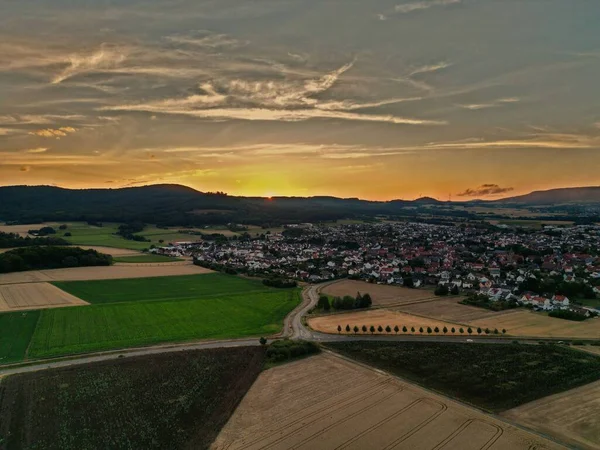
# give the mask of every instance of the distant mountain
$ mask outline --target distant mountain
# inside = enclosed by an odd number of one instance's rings
[[[535,191],[528,194],[506,198],[494,201],[493,203],[515,203],[535,205],[542,205],[568,203],[583,203],[596,202],[600,203],[600,185],[593,187],[560,188],[542,191]]]
[[[430,197],[421,197],[414,200],[413,203],[420,204],[436,204],[443,203],[438,200],[434,198]]]

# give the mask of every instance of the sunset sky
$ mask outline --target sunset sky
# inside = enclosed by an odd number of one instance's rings
[[[600,0],[257,0],[1,0],[0,5],[0,184],[49,184],[67,187],[116,187],[178,182],[203,191],[224,191],[236,195],[330,195],[374,199],[413,198],[426,195],[444,199],[496,198],[556,187],[600,185]]]

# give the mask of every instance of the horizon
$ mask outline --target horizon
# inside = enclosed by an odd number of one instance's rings
[[[8,4],[0,20],[0,178],[3,184],[57,184],[72,188],[126,187],[160,183],[179,183],[201,191],[224,191],[237,196],[330,196],[376,200],[428,197],[444,200],[499,199],[547,189],[600,184],[600,113],[593,94],[600,69],[600,37],[596,30],[600,9],[598,2],[579,1],[576,8],[564,0],[498,2],[491,0],[380,0],[372,2],[329,0],[299,4],[289,1],[260,0],[251,6],[240,0],[226,0],[217,4],[179,0],[173,4],[132,0],[108,6],[87,0],[73,4],[64,0],[40,0],[34,10],[21,1]]]

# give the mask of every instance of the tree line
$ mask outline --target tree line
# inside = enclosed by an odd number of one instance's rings
[[[76,247],[38,246],[26,247],[16,249],[0,254],[0,273],[4,273],[35,270],[91,266],[107,266],[112,264],[112,256],[100,253],[92,249],[86,250]]]
[[[22,237],[15,233],[10,233],[0,232],[0,248],[11,248],[26,247],[50,245],[69,245],[70,243],[62,238],[52,237],[36,237],[32,238],[28,236],[26,237]]]
[[[328,296],[321,294],[317,303],[317,308],[326,312],[331,310],[331,308],[338,310],[347,310],[369,308],[372,304],[372,299],[369,293],[361,294],[359,291],[355,297],[347,295],[342,297],[337,296],[330,300]]]
[[[461,334],[465,333],[465,328],[461,327],[457,329],[454,327],[449,328],[445,326],[441,329],[437,326],[433,328],[429,326],[416,328],[415,326],[411,326],[410,329],[406,326],[401,327],[396,324],[393,328],[389,325],[384,328],[381,324],[376,327],[373,325],[368,326],[363,324],[360,328],[357,324],[353,326],[347,325],[344,327],[337,325],[337,331],[341,334],[344,329],[346,333],[352,333],[357,334],[361,332],[364,334],[369,333],[374,334],[376,331],[379,334],[385,333],[389,334],[393,331],[396,335],[401,331],[405,334],[409,332],[414,335],[417,331],[421,334],[426,333],[430,334],[435,333],[437,334],[441,332],[446,335],[449,332],[453,334],[457,333]],[[487,335],[492,334],[497,335],[501,334],[503,335],[507,333],[506,329],[499,330],[496,328],[492,329],[488,328],[483,329],[479,327],[474,330],[472,327],[466,327],[466,333],[472,335],[475,331],[478,335],[485,334]]]

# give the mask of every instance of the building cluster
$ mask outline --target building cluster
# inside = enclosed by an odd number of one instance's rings
[[[589,299],[600,292],[600,227],[589,225],[570,227],[545,227],[538,231],[488,226],[479,224],[455,226],[400,222],[390,223],[374,223],[328,226],[289,226],[281,233],[264,235],[256,239],[206,241],[185,247],[171,246],[168,252],[192,254],[197,264],[258,276],[276,276],[310,282],[317,282],[346,277],[384,284],[420,287],[443,285],[468,293],[476,293],[488,297],[490,301],[513,301],[537,309],[546,310],[576,308],[565,293],[555,291],[575,292],[576,297],[586,295]]]

